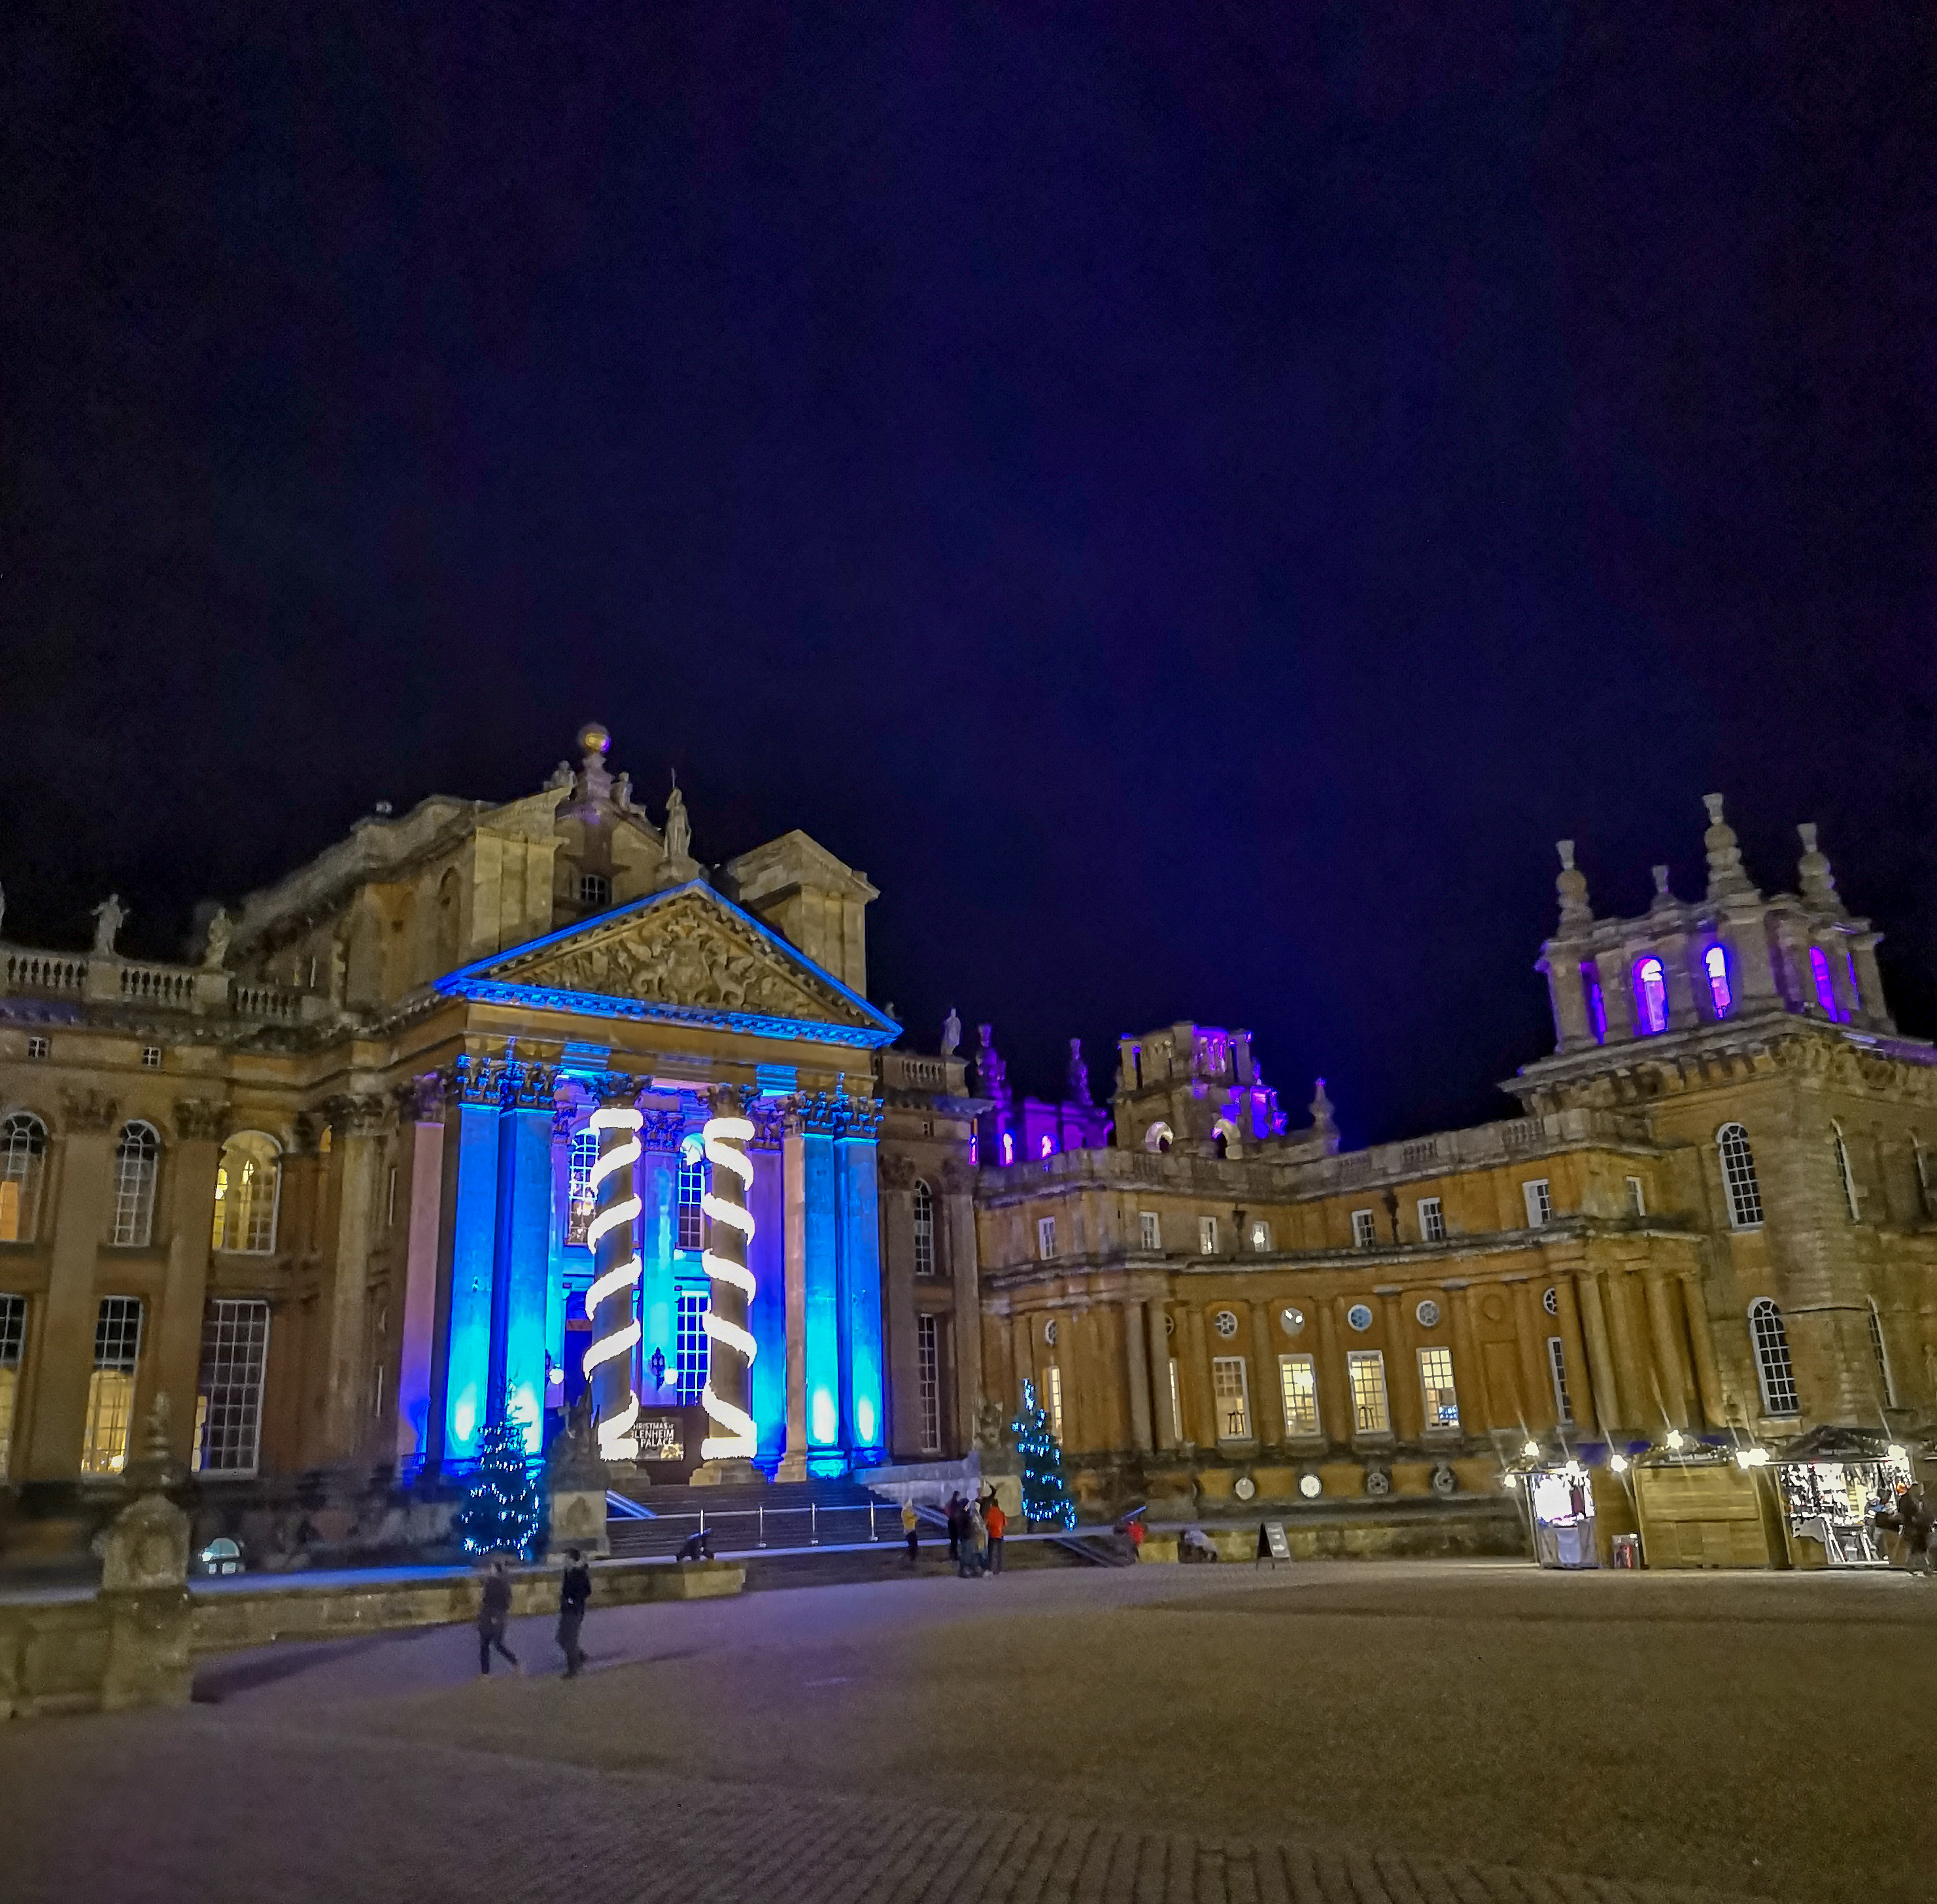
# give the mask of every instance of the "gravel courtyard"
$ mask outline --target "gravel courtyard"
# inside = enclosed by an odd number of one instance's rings
[[[593,1613],[588,1678],[558,1681],[547,1622],[515,1622],[511,1640],[531,1672],[478,1681],[470,1630],[441,1628],[209,1660],[189,1711],[17,1724],[0,1730],[0,1833],[9,1898],[182,1900],[464,1898],[1029,1899],[1457,1900],[1745,1896],[1802,1900],[1926,1899],[1937,1893],[1937,1840],[1930,1818],[1937,1585],[1896,1575],[1554,1575],[1502,1563],[1029,1572],[991,1581],[890,1580]]]

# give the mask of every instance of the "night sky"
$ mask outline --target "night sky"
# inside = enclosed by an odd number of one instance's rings
[[[1817,820],[1847,899],[1888,932],[1884,966],[1906,1029],[1937,1032],[1932,505],[1937,388],[1937,96],[1926,7],[1180,6],[593,5],[11,7],[0,38],[0,865],[9,940],[79,945],[111,887],[135,907],[126,946],[177,957],[197,900],[235,898],[317,853],[378,802],[535,790],[591,717],[656,808],[675,766],[708,861],[798,826],[871,877],[871,986],[929,1049],[945,1008],[994,1022],[1019,1084],[1053,1090],[1074,1033],[1106,1090],[1116,1035],[1183,1017],[1248,1026],[1296,1122],[1322,1071],[1352,1143],[1507,1112],[1493,1083],[1551,1044],[1536,949],[1554,920],[1553,841],[1575,836],[1597,910],[1640,910],[1655,860],[1699,893],[1702,793],[1723,790],[1759,884],[1793,885],[1797,820]]]

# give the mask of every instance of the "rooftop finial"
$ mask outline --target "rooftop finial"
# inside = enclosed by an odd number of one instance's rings
[[[1593,915],[1588,899],[1586,877],[1575,867],[1575,842],[1570,839],[1556,842],[1563,869],[1556,882],[1560,903],[1560,923],[1563,930],[1591,924]]]
[[[611,734],[602,724],[591,721],[581,727],[577,737],[582,762],[575,778],[575,798],[603,802],[610,798],[613,784],[605,761],[611,744]]]
[[[1315,1080],[1314,1096],[1309,1106],[1315,1134],[1329,1138],[1336,1138],[1337,1130],[1334,1108],[1327,1093],[1325,1079],[1321,1076]]]
[[[1799,887],[1803,897],[1815,905],[1840,911],[1844,909],[1835,884],[1829,860],[1818,847],[1818,828],[1814,823],[1804,823],[1797,829],[1805,849],[1798,864]]]
[[[1669,885],[1670,868],[1667,864],[1657,864],[1651,869],[1655,890],[1654,905],[1673,904],[1673,896],[1670,892]]]
[[[1736,834],[1723,818],[1723,796],[1711,793],[1703,796],[1710,823],[1703,836],[1709,873],[1707,896],[1712,900],[1754,890],[1742,866],[1742,858]]]

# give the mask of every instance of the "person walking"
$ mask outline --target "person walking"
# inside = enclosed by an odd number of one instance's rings
[[[995,1490],[992,1486],[984,1508],[983,1519],[987,1539],[988,1572],[999,1575],[1003,1567],[1003,1545],[1007,1517]]]
[[[493,1557],[484,1578],[477,1624],[479,1636],[480,1674],[488,1676],[491,1671],[491,1654],[494,1649],[509,1663],[514,1671],[522,1674],[522,1666],[505,1641],[511,1600],[511,1584],[502,1557]]]
[[[911,1568],[917,1565],[919,1516],[911,1500],[904,1501],[901,1511],[901,1524],[906,1542],[908,1564]]]
[[[961,1548],[965,1526],[964,1502],[962,1495],[957,1490],[950,1493],[946,1507],[950,1563],[959,1565],[961,1561]]]
[[[590,1568],[577,1548],[568,1549],[567,1563],[562,1576],[556,1642],[565,1660],[565,1678],[578,1676],[585,1660],[580,1637],[592,1589]]]

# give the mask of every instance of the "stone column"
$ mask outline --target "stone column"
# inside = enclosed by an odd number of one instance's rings
[[[1654,1356],[1662,1402],[1670,1426],[1684,1430],[1690,1425],[1683,1371],[1684,1359],[1678,1341],[1678,1308],[1667,1272],[1650,1264],[1643,1275]]]
[[[1713,1017],[1712,1007],[1705,1013],[1698,1008],[1693,978],[1690,968],[1690,944],[1686,934],[1671,933],[1657,941],[1666,990],[1667,1029],[1675,1032],[1690,1028],[1705,1017]],[[1705,979],[1702,990],[1706,999]]]
[[[1731,978],[1737,992],[1737,1010],[1756,1011],[1775,1005],[1778,993],[1764,908],[1758,901],[1730,905],[1725,911],[1723,937],[1729,955]]]
[[[47,1294],[32,1365],[33,1407],[24,1463],[15,1468],[28,1481],[71,1481],[79,1473],[99,1297],[96,1284],[97,1257],[107,1235],[113,1194],[113,1152],[120,1118],[117,1102],[96,1091],[62,1093],[54,1194],[40,1219],[52,1239]]]
[[[785,1452],[775,1476],[779,1481],[800,1481],[807,1478],[808,1430],[806,1396],[807,1262],[808,1246],[807,1141],[805,1123],[796,1112],[790,1111],[784,1124],[781,1150],[784,1191],[786,1369]]]
[[[1012,1414],[1022,1405],[1022,1386],[1026,1381],[1036,1388],[1038,1401],[1046,1408],[1047,1399],[1041,1393],[1035,1351],[1035,1332],[1026,1313],[1017,1312],[1009,1318],[1016,1392],[1009,1411]]]
[[[408,1205],[395,1426],[395,1451],[400,1462],[428,1454],[437,1305],[438,1230],[444,1144],[441,1081],[433,1075],[414,1081],[400,1097],[402,1163],[408,1173]]]
[[[1141,1303],[1132,1300],[1123,1304],[1123,1355],[1130,1436],[1132,1447],[1139,1452],[1149,1452],[1153,1446],[1152,1429],[1152,1398],[1150,1384],[1150,1362],[1144,1325],[1144,1312]]]
[[[1317,1375],[1320,1423],[1328,1441],[1336,1447],[1350,1447],[1353,1438],[1352,1427],[1353,1420],[1349,1375],[1339,1329],[1344,1297],[1332,1296],[1316,1299],[1312,1304],[1318,1325]]]
[[[835,1132],[838,1127],[841,1108],[838,1101],[818,1098],[800,1100],[798,1114],[803,1130],[804,1260],[805,1438],[807,1460],[835,1466],[843,1460],[842,1402],[844,1390],[841,1338],[840,1195],[835,1152]]]
[[[1596,963],[1602,989],[1603,1005],[1607,1022],[1607,1041],[1611,1044],[1635,1037],[1635,1007],[1629,970],[1629,955],[1625,949],[1617,948],[1596,955]]]
[[[1560,1311],[1553,1332],[1560,1338],[1574,1422],[1578,1425],[1598,1424],[1595,1393],[1587,1360],[1575,1287],[1575,1272],[1560,1275],[1555,1284]]]
[[[367,1337],[366,1297],[380,1155],[380,1139],[390,1108],[386,1096],[372,1093],[333,1099],[326,1107],[335,1136],[333,1157],[338,1180],[334,1236],[331,1240],[328,1325],[329,1377],[325,1411],[324,1447],[329,1459],[346,1463],[356,1457],[364,1428]]]
[[[1854,960],[1860,994],[1860,1014],[1863,1022],[1878,1029],[1893,1032],[1896,1028],[1889,1012],[1875,951],[1881,935],[1871,931],[1851,935],[1847,940]]]
[[[984,1397],[978,1248],[972,1196],[974,1172],[965,1163],[951,1158],[943,1166],[940,1202],[947,1244],[946,1263],[953,1288],[957,1447],[965,1451],[975,1446],[976,1416]]]
[[[1455,1390],[1459,1399],[1463,1431],[1470,1436],[1493,1425],[1481,1357],[1474,1337],[1470,1309],[1470,1285],[1463,1281],[1452,1281],[1441,1285],[1451,1320]]]
[[[1544,1313],[1538,1300],[1535,1280],[1523,1278],[1514,1280],[1508,1288],[1509,1298],[1513,1305],[1516,1336],[1530,1425],[1552,1426],[1556,1414],[1551,1372],[1545,1362],[1545,1329],[1541,1325]]]
[[[1388,1384],[1388,1405],[1396,1439],[1415,1444],[1423,1437],[1424,1400],[1417,1356],[1409,1342],[1403,1316],[1402,1292],[1389,1289],[1378,1293],[1385,1319],[1384,1338]]]
[[[1578,1293],[1584,1345],[1591,1380],[1593,1417],[1603,1438],[1612,1441],[1619,1430],[1626,1425],[1607,1320],[1602,1272],[1597,1266],[1583,1266],[1579,1272]]]
[[[1648,1361],[1634,1325],[1629,1274],[1621,1267],[1611,1271],[1603,1287],[1621,1394],[1631,1419],[1624,1425],[1641,1428],[1653,1439],[1662,1432],[1661,1412]]]
[[[765,1480],[751,1458],[757,1451],[757,1436],[751,1417],[751,1370],[756,1347],[750,1330],[747,1232],[736,1217],[747,1208],[748,1184],[726,1159],[710,1152],[710,1209],[708,1226],[710,1284],[708,1454],[688,1478],[693,1484],[741,1484]],[[752,1134],[741,1114],[742,1095],[738,1085],[715,1087],[711,1102],[713,1150],[745,1154]]]
[[[145,1415],[155,1393],[166,1393],[171,1399],[168,1429],[171,1457],[183,1464],[192,1463],[207,1284],[211,1262],[214,1189],[220,1157],[223,1114],[220,1106],[205,1099],[180,1099],[173,1106],[175,1138],[165,1182],[168,1190],[168,1260],[162,1296],[154,1323],[153,1353],[143,1357],[145,1378],[134,1397],[136,1416]]]
[[[1183,1369],[1185,1411],[1192,1420],[1192,1439],[1200,1449],[1214,1450],[1217,1444],[1216,1405],[1211,1387],[1211,1373],[1203,1308],[1194,1302],[1184,1312],[1188,1357]]]
[[[669,1406],[677,1382],[677,1284],[674,1270],[677,1216],[676,1202],[681,1145],[687,1134],[684,1114],[677,1108],[657,1107],[641,1111],[641,1157],[635,1169],[635,1185],[641,1204],[639,1233],[641,1277],[637,1310],[642,1332],[638,1356],[638,1387],[643,1404]],[[664,1357],[665,1382],[656,1388],[650,1381],[649,1364],[656,1348]]]
[[[470,1458],[477,1453],[487,1405],[490,1314],[497,1201],[498,1121],[502,1080],[499,1066],[487,1058],[463,1054],[456,1060],[447,1078],[444,1154],[440,1174],[439,1258],[436,1345],[430,1416],[432,1433],[428,1459],[434,1465]]]
[[[1708,1426],[1719,1428],[1726,1425],[1726,1402],[1717,1362],[1711,1326],[1706,1308],[1703,1287],[1699,1272],[1690,1270],[1679,1272],[1682,1302],[1693,1354],[1696,1387],[1702,1414]]]
[[[884,1337],[877,1166],[877,1138],[882,1114],[878,1104],[850,1099],[835,1147],[839,1216],[839,1275],[844,1439],[851,1466],[877,1466],[885,1458],[887,1436]]]
[[[1817,935],[1827,960],[1832,991],[1840,1017],[1845,1023],[1854,1019],[1861,1007],[1852,978],[1848,957],[1849,941],[1847,935],[1832,929]]]
[[[1546,975],[1550,989],[1550,1001],[1557,1032],[1557,1049],[1566,1052],[1593,1044],[1594,1040],[1589,1022],[1579,962],[1573,955],[1551,947],[1537,966]]]
[[[635,1351],[641,1332],[635,1309],[637,1197],[636,1159],[629,1165],[615,1166],[600,1178],[596,1187],[593,1228],[631,1205],[631,1214],[599,1230],[593,1249],[595,1281],[587,1295],[591,1342],[587,1351],[588,1378],[602,1457],[608,1460],[623,1456],[630,1445],[630,1426],[637,1411],[633,1379]],[[600,1127],[599,1160],[635,1150],[638,1144],[637,1079],[622,1073],[606,1073],[596,1080],[602,1111],[621,1113],[627,1121]],[[602,1344],[610,1345],[602,1359],[591,1362]],[[605,1292],[595,1303],[589,1298],[604,1285]],[[629,1261],[635,1264],[632,1275],[622,1275]]]
[[[555,1066],[515,1061],[508,1063],[499,1125],[498,1219],[494,1248],[493,1328],[489,1414],[492,1419],[509,1413],[523,1423],[527,1452],[541,1452],[546,1396],[546,1308],[550,1275],[553,1183],[552,1154],[553,1109],[557,1074]]]
[[[1172,1405],[1170,1375],[1171,1351],[1166,1302],[1159,1299],[1149,1301],[1144,1307],[1153,1417],[1153,1437],[1157,1450],[1173,1452],[1181,1437],[1181,1426]]]
[[[748,1259],[756,1284],[750,1324],[759,1349],[751,1372],[751,1408],[756,1420],[761,1464],[777,1466],[785,1456],[787,1396],[787,1317],[785,1258],[786,1220],[782,1138],[784,1113],[778,1099],[759,1098],[750,1102],[745,1111],[756,1132],[747,1154],[754,1169],[747,1205],[756,1225]]]
[[[1256,1299],[1250,1302],[1252,1357],[1255,1391],[1253,1396],[1253,1425],[1261,1448],[1282,1448],[1285,1436],[1282,1394],[1271,1332],[1273,1304]]]

